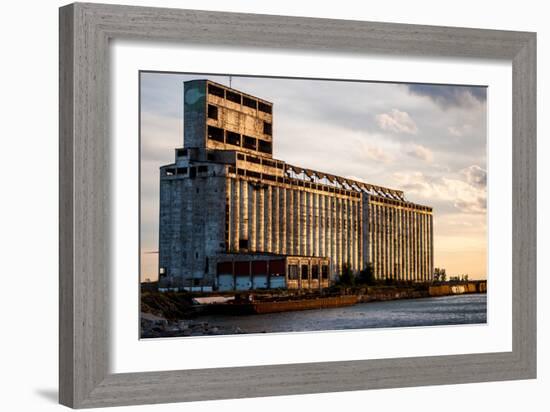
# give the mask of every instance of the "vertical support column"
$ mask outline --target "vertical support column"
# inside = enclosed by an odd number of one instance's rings
[[[253,252],[257,251],[256,246],[256,242],[257,226],[256,228],[257,220],[257,209],[256,205],[257,201],[257,191],[253,185],[249,185],[249,246],[249,250]]]
[[[293,189],[290,189],[288,194],[290,195],[288,203],[289,209],[293,215],[292,224],[288,226],[292,232],[292,236],[289,237],[292,243],[292,247],[287,252],[292,255],[298,255],[299,253],[300,245],[298,245],[298,238],[300,235],[300,198],[297,190]]]
[[[385,237],[385,266],[386,278],[391,278],[392,273],[391,268],[391,253],[390,255],[391,250],[390,231],[391,233],[390,224],[390,210],[389,206],[385,205],[384,207],[385,215],[385,229],[384,233]]]
[[[281,220],[279,204],[280,189],[279,186],[273,186],[272,189],[272,215],[273,213],[271,230],[272,232],[272,244],[271,251],[276,254],[278,254],[280,250],[279,247],[279,242],[281,231],[285,224],[284,220]]]
[[[382,278],[385,279],[386,277],[386,252],[385,254],[386,246],[386,235],[385,237],[386,229],[386,211],[384,205],[379,205],[380,217],[380,235],[379,233],[380,240],[379,245],[380,262]]]
[[[300,233],[299,237],[300,249],[300,254],[305,255],[308,253],[307,246],[308,234],[309,230],[307,223],[308,211],[307,192],[304,190],[300,192]]]
[[[384,221],[384,211],[381,205],[377,205],[377,212],[378,216],[377,220],[378,222],[377,245],[378,267],[379,269],[380,279],[385,279],[384,254],[383,255],[384,241],[384,236],[383,236],[385,228]]]
[[[239,252],[240,217],[240,190],[241,180],[234,179],[232,184],[231,197],[232,222],[231,235],[232,233],[231,251],[235,252]]]
[[[400,230],[401,243],[400,247],[401,251],[401,274],[402,278],[405,282],[406,279],[405,256],[406,247],[405,249],[405,211],[403,207],[401,207],[400,210],[400,220],[401,232]]]
[[[411,221],[410,219],[411,228],[410,232],[411,238],[411,271],[412,279],[415,283],[417,281],[416,262],[415,256],[416,246],[416,240],[415,221],[415,217],[416,213],[414,209],[414,207],[411,211]]]
[[[303,211],[302,204],[302,193],[300,190],[296,189],[294,193],[295,211],[295,228],[294,233],[295,255],[302,255],[301,244],[300,239],[302,235],[302,215]]]
[[[396,207],[392,205],[392,227],[393,237],[392,235],[393,243],[393,265],[394,279],[397,280],[399,279],[399,259],[398,236],[398,211]]]
[[[409,251],[410,265],[409,263],[411,281],[416,281],[414,269],[414,219],[414,209],[410,208],[412,209],[409,212]]]
[[[426,215],[423,210],[421,215],[422,217],[422,270],[422,280],[425,282],[428,278],[428,276],[426,268]]]
[[[334,197],[330,193],[327,197],[327,236],[325,241],[327,244],[327,255],[330,259],[331,272],[335,272],[335,264],[334,264],[336,256],[335,252],[335,242],[333,226],[334,224],[334,209],[333,211],[334,203]]]
[[[355,267],[355,271],[359,271],[361,268],[359,264],[359,255],[358,251],[360,243],[359,240],[360,228],[359,221],[360,221],[359,217],[359,213],[358,206],[359,202],[358,202],[355,197],[352,201],[352,212],[353,219],[352,226],[353,248],[352,258],[354,267]]]
[[[335,269],[338,274],[341,274],[342,260],[342,199],[339,197],[335,197],[335,224],[336,246],[336,269]]]
[[[431,279],[433,279],[434,269],[434,236],[433,217],[433,213],[431,213],[430,216],[430,271]]]
[[[319,227],[320,225],[319,220],[320,212],[319,199],[319,195],[317,192],[313,192],[313,256],[320,256],[320,248]]]
[[[384,260],[383,249],[384,244],[383,242],[384,220],[383,222],[384,213],[383,209],[380,204],[376,206],[377,212],[377,222],[378,229],[376,237],[377,237],[377,250],[378,272],[381,280],[385,278],[384,265],[383,258]]]
[[[287,207],[287,189],[283,188],[280,188],[278,194],[277,205],[281,217],[280,221],[280,225],[276,229],[280,234],[278,242],[278,251],[282,254],[287,254],[288,223],[289,215],[289,210]]]
[[[397,241],[396,245],[397,253],[397,276],[398,280],[402,281],[403,279],[402,249],[402,211],[401,207],[396,207],[396,211]]]
[[[264,250],[269,253],[273,253],[272,242],[273,232],[272,228],[273,224],[273,213],[272,209],[273,199],[272,200],[273,194],[273,188],[269,184],[266,190],[265,203],[265,237]]]
[[[422,217],[422,279],[425,283],[428,279],[428,272],[426,269],[426,215],[423,211],[421,215]]]
[[[265,189],[261,187],[256,190],[257,196],[257,248],[256,246],[257,251],[264,252],[265,228]]]
[[[295,245],[294,241],[295,225],[296,212],[294,196],[294,189],[285,189],[286,195],[286,201],[287,225],[287,231],[286,240],[287,248],[286,253],[291,255],[295,254]]]
[[[388,206],[388,263],[389,277],[395,280],[395,263],[394,242],[394,236],[395,232],[394,227],[394,209],[392,206]]]
[[[306,238],[305,245],[306,255],[311,256],[313,253],[313,245],[314,241],[313,236],[313,195],[310,191],[304,190],[305,195],[306,193],[305,208],[306,212],[305,216]]]
[[[367,216],[363,215],[366,209],[363,206],[363,199],[362,195],[357,203],[358,227],[358,260],[359,270],[363,270],[365,267],[365,259],[368,259],[368,251],[365,247],[365,234],[368,234],[368,223]]]
[[[371,199],[369,195],[369,258],[369,262],[372,262],[374,274],[376,279],[380,278],[379,277],[379,268],[377,252],[377,241],[378,221],[377,206],[373,204]]]
[[[416,210],[415,213],[415,266],[416,280],[421,282],[422,280],[420,269],[420,226],[418,210]]]
[[[401,280],[401,246],[400,248],[401,243],[399,234],[400,234],[401,227],[399,217],[399,210],[398,206],[393,208],[394,215],[394,219],[393,226],[395,233],[394,237],[395,243],[395,280]]]
[[[319,233],[319,255],[325,257],[323,256],[327,256],[326,249],[326,197],[324,194],[320,194],[318,200],[319,198],[319,229],[318,227]],[[320,276],[321,281],[323,276]]]
[[[425,231],[426,247],[425,251],[426,273],[426,280],[429,281],[431,280],[430,266],[429,261],[430,250],[429,223],[429,216],[427,212],[425,215],[426,228]]]
[[[428,272],[426,266],[426,212],[425,214],[423,210],[422,213],[422,265],[422,279],[425,283],[428,279]]]
[[[349,198],[348,201],[348,249],[349,263],[351,268],[355,273],[356,267],[354,261],[354,250],[355,246],[354,221],[354,216],[353,199]]]
[[[342,229],[343,227],[342,234],[342,264],[349,264],[349,258],[348,254],[349,248],[349,236],[348,231],[349,227],[348,220],[348,199],[344,197],[342,200]]]
[[[241,191],[240,206],[240,240],[247,241],[247,243],[249,238],[248,235],[248,212],[249,208],[248,189],[248,182],[245,180],[240,180],[240,187]],[[248,245],[246,249],[249,249],[250,245]]]
[[[404,279],[409,282],[408,257],[408,210],[406,206],[403,210],[403,232],[404,242],[403,240],[404,246]]]
[[[394,230],[394,256],[395,254],[394,264],[395,280],[401,280],[400,265],[400,244],[399,233],[400,229],[399,220],[399,211],[398,207],[393,206],[394,216],[394,222],[393,226]]]
[[[353,229],[353,200],[349,198],[347,200],[347,248],[348,246],[347,255],[347,260],[353,272],[355,269],[353,259],[354,238]]]

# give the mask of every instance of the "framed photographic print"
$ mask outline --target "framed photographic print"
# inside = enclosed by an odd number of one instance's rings
[[[533,378],[536,373],[535,258],[536,232],[535,98],[536,36],[531,33],[76,3],[60,10],[60,402],[76,408]]]

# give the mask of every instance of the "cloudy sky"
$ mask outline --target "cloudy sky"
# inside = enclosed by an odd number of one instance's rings
[[[434,239],[435,267],[445,267],[448,275],[468,274],[470,278],[486,278],[486,89],[481,87],[405,84],[239,77],[232,76],[232,87],[274,103],[273,140],[273,157],[298,165],[404,191],[407,200],[434,207]],[[207,78],[229,86],[229,77],[219,76],[142,73],[141,80],[141,277],[155,280],[157,275],[159,166],[174,162],[174,148],[183,146],[183,81]]]

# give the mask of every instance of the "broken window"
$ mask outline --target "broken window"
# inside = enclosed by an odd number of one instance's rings
[[[288,279],[291,280],[298,280],[298,266],[296,265],[289,265],[288,268]]]
[[[324,280],[328,279],[328,265],[322,265],[322,279]]]
[[[256,150],[257,142],[257,141],[255,138],[248,136],[245,135],[244,138],[243,147],[254,150]]]
[[[223,129],[212,126],[208,126],[208,138],[215,141],[224,142],[224,131]]]
[[[218,107],[210,104],[208,104],[208,118],[216,120],[218,120]]]
[[[179,167],[181,168],[177,168],[177,174],[180,175],[186,175],[187,173],[187,167]]]
[[[177,157],[183,157],[187,156],[188,152],[187,149],[177,149],[176,153]]]
[[[257,109],[257,101],[248,97],[244,96],[243,97],[243,105],[255,109]]]
[[[221,88],[211,84],[209,84],[208,89],[208,93],[219,97],[224,98],[224,89]]]
[[[166,176],[171,176],[175,174],[175,170],[171,168],[169,169],[165,169]]]
[[[245,160],[245,155],[241,153],[238,153],[237,155],[237,159],[240,160]]]
[[[204,173],[208,171],[208,167],[203,165],[198,167],[198,172],[200,173]]]
[[[308,278],[308,265],[302,265],[301,268],[301,279],[303,280],[307,280]]]
[[[262,140],[259,140],[258,150],[261,152],[269,154],[272,154],[272,144],[273,143]]]
[[[258,102],[258,109],[263,112],[266,113],[271,114],[272,112],[272,107],[269,105],[262,102]]]
[[[264,121],[263,126],[263,133],[266,134],[270,136],[272,135],[272,124]]]
[[[194,167],[190,167],[189,170],[190,178],[195,178],[196,176],[196,168]]]
[[[226,143],[238,146],[240,146],[241,137],[240,134],[234,132],[228,131],[226,133]]]
[[[312,279],[317,280],[319,279],[319,266],[317,265],[312,265],[312,273],[311,275]]]
[[[248,249],[248,239],[239,239],[239,249]]]
[[[247,157],[247,161],[251,163],[253,163],[260,164],[261,162],[260,158],[248,155],[250,156]]]
[[[226,99],[235,103],[240,104],[241,104],[241,95],[237,93],[227,90],[226,93]]]

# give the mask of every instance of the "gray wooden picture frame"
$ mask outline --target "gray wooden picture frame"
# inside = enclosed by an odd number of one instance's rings
[[[59,397],[62,404],[77,408],[267,396],[535,378],[536,368],[536,34],[532,33],[293,17],[76,3],[60,8],[60,236]],[[512,63],[513,81],[513,343],[511,352],[261,366],[115,374],[109,372],[108,316],[109,201],[109,43],[110,39],[137,39],[207,45],[229,45],[261,48],[356,53],[407,54],[438,57],[503,59]]]

